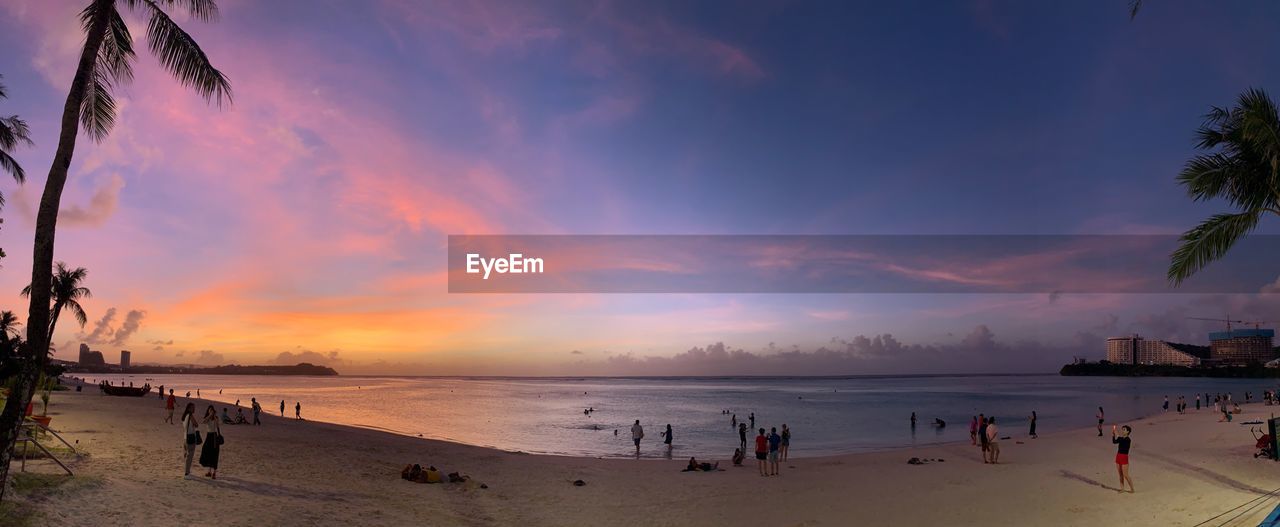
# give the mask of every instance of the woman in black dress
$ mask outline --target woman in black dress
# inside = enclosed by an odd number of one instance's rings
[[[220,431],[220,421],[214,408],[211,404],[207,409],[203,419],[206,435],[199,460],[200,465],[207,468],[206,476],[216,480],[220,448],[222,441]]]

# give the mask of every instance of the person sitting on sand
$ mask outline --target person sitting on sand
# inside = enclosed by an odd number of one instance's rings
[[[742,466],[745,457],[745,453],[740,449],[735,447],[735,452],[732,458],[732,462],[734,466]]]
[[[714,464],[708,463],[700,463],[693,457],[691,457],[687,466],[682,472],[697,471],[711,472],[718,469],[718,461]]]
[[[221,420],[223,424],[235,424],[235,422],[229,417],[228,410],[225,406],[222,410]]]
[[[248,424],[248,421],[244,415],[242,408],[237,408],[237,414],[235,418],[235,424]]]

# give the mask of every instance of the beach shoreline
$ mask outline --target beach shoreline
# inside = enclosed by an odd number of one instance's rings
[[[181,427],[161,423],[164,412],[160,399],[102,396],[91,385],[82,392],[55,392],[50,407],[52,427],[89,454],[71,465],[79,478],[95,482],[58,491],[57,498],[18,496],[49,525],[79,525],[107,521],[131,524],[220,522],[227,525],[344,524],[369,525],[656,525],[715,525],[724,524],[845,525],[854,517],[862,525],[974,524],[1001,525],[1088,525],[1121,520],[1133,525],[1193,525],[1270,491],[1278,464],[1253,458],[1253,442],[1246,427],[1218,422],[1214,411],[1160,414],[1129,422],[1134,429],[1133,472],[1137,494],[1117,493],[1113,444],[1091,427],[1043,434],[1036,440],[1024,439],[1021,428],[1004,441],[1000,465],[983,465],[978,449],[962,442],[869,453],[791,459],[783,463],[780,477],[760,478],[752,459],[736,468],[727,460],[733,446],[719,460],[721,472],[682,473],[686,459],[644,461],[522,454],[328,423],[295,420],[264,412],[263,426],[223,426],[227,439],[217,480],[181,477]],[[468,483],[425,485],[400,480],[400,470],[410,462],[471,476]],[[1263,418],[1271,407],[1249,404],[1240,419]],[[32,472],[56,473],[56,466],[45,461],[27,465]],[[1272,508],[1266,505],[1241,518],[1260,519]],[[937,461],[920,466],[905,463],[911,457]]]

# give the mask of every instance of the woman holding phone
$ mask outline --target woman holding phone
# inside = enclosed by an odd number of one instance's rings
[[[1119,428],[1119,433],[1117,436],[1117,427],[1113,424],[1112,433],[1112,442],[1117,445],[1116,463],[1120,480],[1120,492],[1124,492],[1124,486],[1127,481],[1130,493],[1134,493],[1134,489],[1132,480],[1129,474],[1129,454],[1131,446],[1131,437],[1130,439],[1131,428],[1127,425]]]

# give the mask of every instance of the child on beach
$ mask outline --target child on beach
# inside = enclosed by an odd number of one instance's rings
[[[1097,415],[1097,424],[1098,436],[1101,437],[1102,435],[1102,428],[1104,421],[1104,413],[1103,408],[1099,405]]]
[[[1120,480],[1120,487],[1119,491],[1123,492],[1126,481],[1129,486],[1129,492],[1134,494],[1134,489],[1132,480],[1129,474],[1129,460],[1128,458],[1131,446],[1131,428],[1127,425],[1120,428],[1119,436],[1117,436],[1117,428],[1113,424],[1112,435],[1112,442],[1117,445],[1117,453],[1115,459]]]
[[[669,451],[673,448],[672,442],[673,438],[672,428],[670,424],[667,424],[665,432],[663,432],[664,439],[664,443]]]

